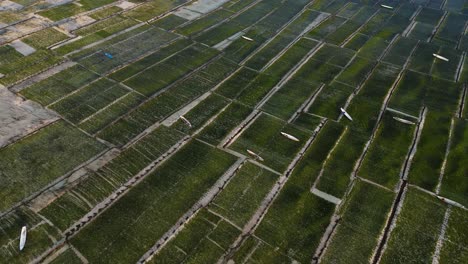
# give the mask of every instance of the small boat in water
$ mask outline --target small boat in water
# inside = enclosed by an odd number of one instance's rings
[[[192,127],[192,125],[188,119],[186,119],[182,114],[180,117],[181,121],[182,119],[191,129]]]
[[[351,121],[353,121],[352,117],[342,108],[340,108],[341,112],[343,113],[345,117]]]
[[[248,41],[253,41],[253,39],[245,36],[242,36],[242,38]]]
[[[448,62],[449,60],[449,59],[440,55],[434,53],[433,56],[441,60]]]
[[[27,230],[26,226],[23,226],[21,230],[20,241],[19,248],[21,252],[24,249],[26,241],[27,235]]]
[[[256,153],[248,149],[247,148],[247,153],[248,153],[252,156],[256,158],[261,161],[263,161],[265,160]]]
[[[280,132],[281,134],[282,135],[289,139],[293,141],[299,142],[299,139],[289,134],[284,132]]]

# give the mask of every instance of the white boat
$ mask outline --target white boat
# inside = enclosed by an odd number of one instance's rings
[[[26,242],[27,234],[27,230],[26,226],[23,226],[21,230],[20,241],[19,248],[21,252],[24,248]]]
[[[410,121],[402,118],[397,117],[393,117],[393,119],[402,123],[410,125],[415,125],[415,122]]]
[[[284,132],[280,132],[281,134],[282,135],[289,139],[294,141],[299,142],[299,139],[289,134]]]
[[[341,112],[343,113],[345,117],[351,121],[353,121],[352,117],[342,108],[340,108]]]
[[[181,119],[191,128],[192,128],[192,124],[188,121],[189,120],[184,117],[185,116],[180,116],[180,120]]]
[[[440,55],[434,53],[433,56],[441,60],[448,62],[449,60],[449,59]]]
[[[392,7],[387,5],[381,4],[381,7],[388,9],[392,9],[391,10],[395,8]]]
[[[264,161],[264,159],[259,156],[259,155],[252,151],[248,149],[247,150],[248,153],[261,161]]]
[[[249,41],[253,41],[253,39],[245,36],[242,36],[242,38]]]

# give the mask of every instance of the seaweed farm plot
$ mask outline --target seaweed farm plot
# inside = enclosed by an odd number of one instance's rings
[[[246,155],[255,155],[256,159],[260,162],[280,172],[284,171],[289,164],[308,138],[309,133],[301,130],[293,125],[289,125],[285,122],[279,119],[270,116],[266,114],[262,114],[256,119],[254,123],[249,126],[230,147],[230,148]],[[287,137],[285,134],[293,136],[293,139]]]
[[[133,189],[73,238],[71,242],[89,261],[98,261],[105,254],[107,261],[112,262],[111,258],[120,261],[135,262],[154,244],[154,237],[160,237],[188,210],[195,204],[198,200],[235,161],[235,157],[197,141],[193,141],[180,150],[172,159],[159,168]],[[121,235],[116,236],[116,231],[124,228],[127,232],[117,232]],[[114,222],[111,229],[107,224],[110,220]],[[96,230],[106,230],[106,235]],[[121,249],[132,247],[132,251]],[[139,238],[135,239],[137,234]]]
[[[40,130],[36,133],[23,139],[17,143],[1,149],[2,157],[0,164],[2,179],[5,185],[1,192],[2,201],[0,205],[0,210],[4,211],[19,202],[50,184],[84,162],[88,161],[106,149],[104,145],[85,135],[75,128],[62,121],[58,121]]]
[[[468,259],[467,223],[468,215],[467,119],[468,107],[468,1],[464,0],[154,0],[0,0],[0,262],[21,264],[154,263],[229,264],[312,263],[466,263]]]

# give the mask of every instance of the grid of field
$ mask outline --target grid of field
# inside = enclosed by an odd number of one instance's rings
[[[468,213],[467,119],[468,99],[468,0],[129,0],[74,0],[58,1],[14,0],[0,2],[0,90],[12,96],[7,111],[0,111],[0,141],[5,142],[0,149],[0,263],[228,263],[464,263],[468,261],[467,227]],[[21,227],[28,227],[25,249],[19,249]],[[43,119],[37,108],[49,116],[42,122],[28,120],[22,113]]]

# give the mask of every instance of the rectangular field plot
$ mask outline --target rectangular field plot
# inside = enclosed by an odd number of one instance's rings
[[[66,118],[72,122],[77,123],[96,112],[129,93],[131,91],[118,84],[103,78],[87,86],[75,93],[51,105],[50,108],[62,114]]]
[[[183,24],[188,21],[188,20],[179,16],[173,15],[175,14],[171,14],[167,16],[166,16],[163,18],[159,19],[152,23],[153,25],[161,28],[167,30],[171,30]]]
[[[382,38],[377,37],[373,37],[364,44],[361,48],[358,53],[358,56],[372,60],[376,60],[380,58],[383,54],[383,53],[389,44],[389,42]]]
[[[344,46],[345,48],[357,51],[368,41],[370,37],[366,35],[360,33],[356,33]]]
[[[199,138],[211,144],[217,145],[237,126],[254,110],[244,105],[239,103],[233,102],[210,123],[205,129],[200,132]]]
[[[115,101],[110,105],[96,113],[81,121],[79,125],[80,128],[91,134],[95,134],[110,124],[121,116],[127,113],[134,108],[144,101],[145,97],[141,95],[134,92],[131,92],[126,95]]]
[[[439,46],[437,46],[431,43],[420,42],[417,47],[413,55],[410,60],[408,67],[410,69],[421,73],[430,74],[432,66],[436,59],[434,58],[433,54],[437,54],[439,50]]]
[[[266,114],[263,114],[251,124],[231,146],[232,149],[249,156],[247,150],[252,151],[260,156],[264,160],[260,160],[260,162],[280,172],[284,171],[290,162],[292,161],[296,154],[307,140],[310,133],[303,131],[292,125],[288,125],[285,121],[275,118]],[[285,137],[279,132],[283,132],[294,136],[299,139],[299,143]]]
[[[307,190],[300,190],[293,186],[286,187],[269,210],[254,234],[269,245],[258,246],[252,253],[249,260],[255,263],[287,263],[297,261],[301,263],[306,263],[311,260],[315,249],[318,245],[321,237],[327,227],[334,209],[334,204],[330,203],[315,196]]]
[[[466,140],[468,133],[468,122],[465,120],[457,120],[454,129],[451,140],[450,151],[448,157],[444,175],[442,180],[441,195],[454,200],[466,206],[468,205],[468,199],[466,195],[468,188],[468,184],[466,180],[466,173],[468,169],[468,165],[466,161],[466,152],[468,143]]]
[[[391,234],[385,250],[381,259],[381,263],[399,263],[402,261],[406,263],[425,263],[432,262],[432,258],[443,222],[446,206],[438,199],[430,195],[411,187],[409,187],[406,193],[401,211],[397,218],[396,225]]]
[[[187,0],[155,0],[143,4],[124,13],[124,15],[141,21],[146,21],[165,13],[178,6],[188,2]],[[132,2],[142,2],[138,0]]]
[[[190,46],[193,42],[187,39],[181,39],[172,43],[167,46],[160,49],[144,57],[139,60],[124,67],[110,74],[109,77],[118,81],[123,81],[154,65],[179,52]]]
[[[457,85],[451,82],[435,78],[410,71],[407,71],[398,85],[390,101],[389,107],[404,112],[413,116],[417,116],[423,105],[427,106],[429,110],[433,110],[448,113],[455,111],[459,89]]]
[[[259,70],[263,68],[266,64],[285,48],[297,37],[312,24],[317,22],[321,20],[323,16],[319,13],[311,10],[307,10],[299,17],[295,20],[289,25],[276,37],[251,58],[246,62],[246,66]]]
[[[220,58],[211,62],[204,68],[191,75],[187,78],[178,83],[158,96],[146,101],[142,104],[108,126],[97,135],[116,144],[124,144],[132,138],[136,136],[152,125],[163,120],[180,108],[209,90],[235,70],[235,65],[231,62],[222,58]]]
[[[33,262],[35,259],[40,257],[43,252],[49,248],[54,245],[55,241],[60,238],[60,234],[53,227],[46,223],[43,222],[39,224],[32,227],[29,227],[27,235],[27,242],[26,246],[23,251],[19,251],[17,246],[19,243],[19,236],[17,236],[7,244],[2,245],[0,249],[0,257],[4,263],[26,263]],[[16,229],[21,231],[21,228]]]
[[[53,28],[48,28],[43,30],[42,30],[32,34],[21,40],[25,43],[33,47],[38,49],[42,48],[46,48],[51,45],[64,40],[68,38],[69,37],[65,34]]]
[[[434,38],[433,42],[439,45],[447,46],[452,48],[456,48],[460,38],[464,33],[465,28],[465,24],[468,20],[468,16],[460,14],[454,13],[449,13],[443,22],[436,34]]]
[[[309,190],[318,174],[323,162],[343,130],[341,126],[333,122],[328,122],[321,130],[298,164],[278,197],[263,219],[255,233],[256,236],[266,241],[269,244],[260,243],[252,237],[245,241],[240,249],[233,258],[241,261],[241,259],[255,261],[262,263],[279,263],[291,261],[287,257],[303,262],[311,261],[314,250],[318,245],[321,236],[327,226],[333,210],[333,205],[313,195]]]
[[[386,95],[398,76],[400,69],[386,64],[378,64],[372,74],[367,81],[358,94],[354,97],[349,106],[346,110],[353,118],[352,126],[357,129],[365,133],[370,134],[376,123],[383,102]]]
[[[89,261],[99,261],[104,255],[110,263],[114,261],[123,262],[135,262],[186,212],[190,209],[230,166],[234,164],[235,158],[227,153],[197,141],[192,141],[156,170],[126,194],[90,224],[83,229],[71,242]]]
[[[348,20],[347,22],[343,24],[332,33],[325,37],[325,41],[332,44],[339,45],[344,42],[347,38],[357,30],[358,30],[361,25],[361,24],[358,23],[351,20]]]
[[[362,166],[358,172],[359,176],[363,177],[387,187],[390,189],[394,188],[400,177],[400,172],[404,163],[406,154],[408,153],[411,146],[415,125],[410,125],[402,123],[394,119],[395,115],[387,112],[378,128],[376,136],[369,148],[369,149],[363,161]]]
[[[313,56],[313,60],[314,59],[328,63],[334,65],[341,67],[345,67],[353,57],[355,53],[353,50],[345,49],[346,48],[341,48],[337,46],[329,44],[326,44],[320,48]]]
[[[254,40],[255,41],[247,41],[243,38],[238,38],[231,43],[225,49],[226,57],[234,61],[239,62],[243,61],[250,54],[256,49],[262,45],[262,43],[275,36],[278,31],[285,25],[287,29],[293,26],[291,24],[287,24],[303,7],[308,2],[304,0],[296,1],[298,0],[287,0],[282,3],[282,5],[276,9],[246,31],[244,31],[244,35]],[[272,46],[271,46],[266,49],[274,52],[270,55],[274,56],[292,40],[282,40],[283,32],[271,42]],[[276,42],[281,47],[274,47]],[[254,67],[258,69],[262,67]],[[298,35],[299,33],[292,35]]]
[[[182,116],[189,121],[190,125],[185,121],[180,118],[170,127],[177,129],[177,130],[187,134],[191,134],[197,131],[201,127],[210,119],[224,109],[227,108],[230,103],[226,98],[216,94],[210,94],[209,96],[194,107],[187,113]]]
[[[418,42],[414,39],[401,37],[396,41],[382,60],[389,63],[402,67],[407,61],[412,51],[416,46]]]
[[[269,67],[265,71],[265,73],[276,76],[283,76],[295,66],[310,52],[317,46],[318,42],[308,39],[302,38],[293,45],[277,60]]]
[[[416,16],[415,21],[417,21],[423,23],[434,25],[434,26],[438,24],[444,13],[444,11],[430,8],[422,8],[418,15]]]
[[[361,57],[356,57],[346,68],[346,69],[337,76],[336,80],[342,82],[351,86],[356,87],[360,85],[368,76],[375,66],[375,62]]]
[[[295,168],[294,171],[293,176],[290,180],[299,186],[304,184],[303,188],[311,188],[314,182],[325,164],[325,162],[328,163],[327,156],[333,154],[335,146],[346,131],[340,124],[329,120],[320,131],[310,148],[306,151],[304,156]],[[338,169],[336,174],[340,174],[340,170]],[[349,175],[345,176],[349,179]]]
[[[366,144],[369,139],[367,135],[349,127],[340,135],[339,139],[323,165],[320,177],[316,186],[317,189],[324,192],[339,198],[343,197],[349,185],[351,177],[357,162]]]
[[[155,50],[174,40],[179,36],[151,26],[149,29],[142,32],[137,32],[129,37],[119,42],[103,47],[93,54],[83,58],[78,59],[78,62],[85,67],[98,73],[105,73],[113,69],[118,66],[137,58],[153,50]],[[112,58],[107,55],[105,54],[110,54]]]
[[[218,53],[214,50],[201,45],[195,45],[184,50],[160,64],[153,67],[148,68],[127,80],[123,83],[146,95],[151,95],[177,80],[183,76],[201,66],[215,56]]]
[[[86,46],[109,37],[114,34],[137,24],[138,22],[132,19],[123,17],[118,15],[105,19],[101,20],[97,22],[81,28],[73,32],[78,37],[65,43],[52,49],[57,53],[63,55],[69,53]]]
[[[92,158],[104,150],[105,146],[90,138],[78,130],[63,122],[57,122],[42,129],[36,133],[0,150],[0,174],[5,184],[5,186],[0,193],[2,203],[0,203],[0,210],[6,209],[30,195],[43,188],[58,178],[62,176],[84,162]]]
[[[448,62],[438,59],[434,61],[433,67],[431,72],[432,76],[452,81],[456,81],[456,76],[458,72],[460,64],[460,60],[462,59],[461,52],[450,48],[445,47],[441,47],[437,53],[445,57],[450,60]]]
[[[339,125],[329,122],[321,131],[296,168],[277,198],[270,208],[254,234],[268,244],[256,247],[246,256],[242,248],[234,258],[250,258],[250,261],[265,263],[281,263],[293,260],[305,263],[311,260],[315,249],[318,245],[320,239],[328,224],[335,205],[315,196],[309,191],[314,179],[317,175],[327,152],[331,149],[342,130]],[[247,240],[244,247],[253,242]]]
[[[263,110],[271,114],[284,120],[287,120],[292,117],[295,112],[299,111],[299,108],[316,92],[319,87],[319,84],[313,84],[305,83],[300,80],[296,80],[293,78],[280,88],[262,107]]]
[[[219,9],[209,14],[191,22],[182,26],[182,27],[176,29],[175,31],[178,33],[185,35],[194,35],[218,23],[232,15],[233,15],[233,13],[225,9]]]
[[[414,26],[408,35],[409,38],[426,42],[430,39],[435,29],[435,25],[425,24],[427,23],[416,22]]]
[[[355,88],[345,84],[337,82],[332,82],[332,83],[324,87],[320,92],[311,105],[307,112],[315,114],[332,119],[336,120],[341,113],[340,111],[340,107],[343,107],[346,101],[351,94],[355,89]]]
[[[187,224],[181,232],[155,255],[148,263],[215,263],[228,249],[231,244],[241,232],[229,223],[217,216],[204,209],[203,209]]]
[[[295,125],[308,130],[310,131],[314,131],[323,119],[323,118],[313,115],[308,113],[302,112],[294,119],[292,123]]]
[[[85,85],[86,85],[99,77],[98,75],[90,71],[79,65],[75,65],[56,74],[48,78],[36,83],[20,92],[24,96],[29,99],[36,101],[44,105],[48,105]]]
[[[48,68],[64,60],[63,58],[56,56],[47,50],[38,50],[32,54],[27,56],[23,56],[16,52],[9,49],[4,49],[7,54],[5,58],[0,59],[1,63],[0,64],[0,72],[5,76],[0,79],[0,83],[6,86],[11,85],[20,81],[30,76],[38,73],[43,71]],[[1,50],[0,53],[4,53]]]
[[[346,263],[351,259],[355,261],[364,263],[368,261],[378,243],[378,239],[383,229],[395,195],[391,192],[368,183],[358,180],[355,184],[351,193],[347,198],[347,202],[343,207],[342,217],[335,232],[330,243],[327,248],[325,253],[321,259],[321,263]]]
[[[260,74],[252,69],[242,67],[241,69],[234,74],[227,80],[220,85],[216,90],[216,94],[217,93],[226,97],[232,99],[236,98],[243,90],[247,86],[254,81],[254,79]]]
[[[116,157],[110,161],[97,171],[88,173],[87,178],[83,180],[66,193],[55,200],[39,212],[44,216],[58,228],[62,230],[65,230],[82,217],[90,210],[109,196],[117,189],[153,162],[159,158],[183,138],[183,134],[172,129],[162,126],[141,139],[136,143],[122,152]]]
[[[467,227],[464,223],[468,222],[468,215],[467,211],[462,209],[456,208],[452,208],[448,222],[448,227],[447,227],[441,251],[440,258],[440,263],[464,263],[468,261],[468,232]]]
[[[346,19],[344,18],[332,16],[323,22],[317,27],[306,35],[310,37],[319,40],[321,40],[325,38],[330,34],[336,30],[343,24],[346,22]]]
[[[279,176],[265,169],[253,164],[253,163],[248,162],[239,169],[234,177],[210,205],[209,209],[214,212],[228,219],[238,226],[243,227],[252,216],[276,181],[279,177]]]
[[[445,150],[447,146],[450,130],[451,117],[448,114],[429,111],[427,114],[422,132],[417,147],[417,151],[412,162],[408,177],[410,182],[428,190],[434,191],[439,179],[445,155]]]
[[[198,41],[206,44],[212,46],[222,41],[252,25],[259,21],[280,5],[280,1],[274,0],[272,1],[261,1],[254,5],[250,7],[239,15],[226,22],[220,24],[204,32],[195,38]]]

